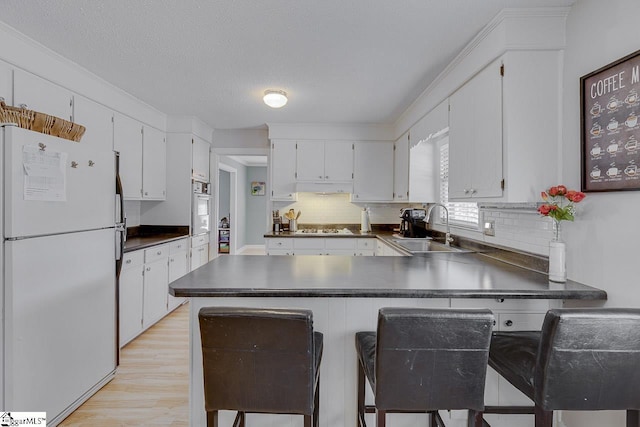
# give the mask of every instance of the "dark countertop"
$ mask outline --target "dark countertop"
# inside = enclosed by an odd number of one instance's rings
[[[170,284],[170,294],[179,297],[353,297],[390,298],[472,298],[605,300],[607,296],[605,291],[570,281],[564,284],[550,283],[546,275],[502,262],[477,253],[439,253],[424,257],[285,256],[221,256]]]
[[[131,227],[127,229],[127,239],[124,248],[125,253],[157,245],[166,243],[184,238],[189,237],[189,226],[144,226]]]
[[[263,238],[376,238],[382,232],[368,232],[352,231],[352,234],[330,233],[305,233],[297,232],[284,231],[280,232],[268,232],[264,234]]]
[[[141,249],[144,249],[153,246],[166,243],[188,237],[190,236],[186,235],[173,233],[165,233],[151,236],[133,237],[128,237],[125,243],[124,251],[125,253]]]

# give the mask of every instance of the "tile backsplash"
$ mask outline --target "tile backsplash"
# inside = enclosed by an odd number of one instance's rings
[[[553,222],[550,218],[541,216],[535,209],[516,209],[482,208],[481,210],[483,221],[495,221],[495,236],[487,236],[483,235],[483,239],[486,243],[493,244],[546,256],[548,255],[549,247],[549,242],[554,238],[554,231]]]
[[[370,208],[370,219],[372,224],[400,224],[400,208],[407,206],[403,204],[377,204],[350,203],[350,194],[332,194],[298,193],[298,200],[294,202],[273,202],[272,210],[280,210],[281,217],[289,208],[302,213],[298,221],[299,225],[310,224],[360,224],[362,208],[366,206]]]

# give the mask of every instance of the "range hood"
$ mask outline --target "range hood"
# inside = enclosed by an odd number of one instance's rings
[[[353,182],[298,182],[296,185],[296,191],[299,192],[325,193],[347,193],[349,194],[353,192]]]

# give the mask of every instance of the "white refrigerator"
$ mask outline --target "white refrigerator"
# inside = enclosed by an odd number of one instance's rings
[[[2,224],[3,242],[0,259],[2,263],[2,369],[1,410],[47,412],[47,425],[55,426],[114,376],[118,361],[117,330],[117,293],[116,262],[119,252],[119,239],[122,228],[117,229],[116,164],[114,152],[100,152],[89,143],[77,143],[7,125],[1,127]]]

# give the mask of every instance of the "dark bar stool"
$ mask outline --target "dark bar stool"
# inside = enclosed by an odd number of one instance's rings
[[[535,413],[535,427],[552,427],[553,410],[593,411],[598,410],[627,410],[627,427],[640,427],[639,415],[640,403],[640,309],[557,309],[547,312],[541,332],[497,332],[493,334],[490,352],[489,365],[534,402],[534,408],[486,407],[486,413]]]
[[[385,427],[387,413],[414,412],[430,412],[430,426],[445,425],[436,411],[443,409],[469,409],[468,426],[482,427],[482,411],[484,407],[484,391],[489,347],[494,317],[489,310],[422,309],[406,308],[384,308],[379,311],[377,332],[358,332],[355,337],[358,360],[358,407],[357,422],[359,426],[366,427],[364,413],[376,413],[377,427]],[[365,405],[365,377],[369,382],[375,395],[375,406]]]
[[[304,427],[317,427],[319,407],[319,370],[323,347],[323,334],[313,331],[312,312],[307,310],[288,310],[218,307],[205,307],[200,310],[199,318],[203,357],[205,408],[207,412],[207,427],[218,427],[218,410],[238,411],[234,426],[245,427],[245,413],[297,414],[304,415]]]

